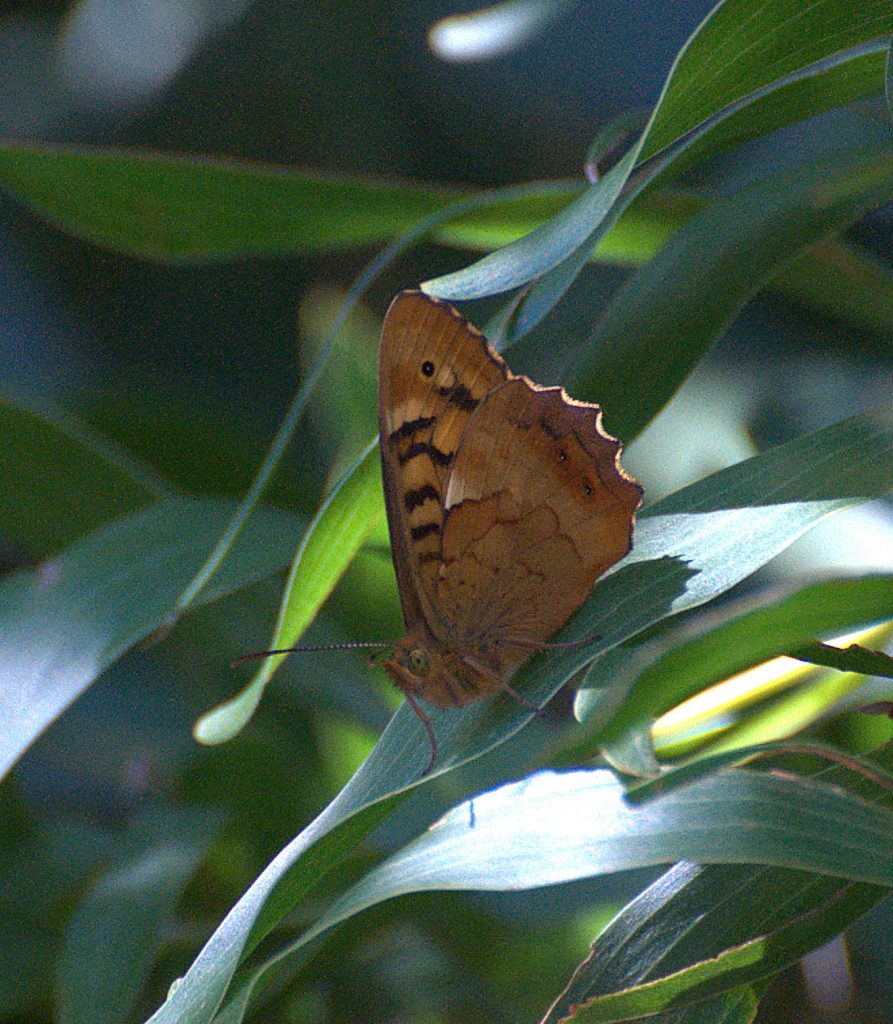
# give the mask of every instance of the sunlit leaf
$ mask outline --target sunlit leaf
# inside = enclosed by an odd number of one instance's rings
[[[627,802],[623,786],[610,771],[589,769],[564,773],[544,772],[478,796],[459,806],[392,857],[370,871],[329,909],[300,940],[301,945],[338,923],[388,898],[426,890],[520,890],[659,863],[689,860],[701,863],[753,863],[800,869],[888,886],[893,885],[893,856],[878,851],[893,834],[893,813],[834,786],[797,776],[738,770],[712,775],[634,807]],[[759,948],[744,951],[749,964],[763,953]]]
[[[589,647],[550,651],[531,662],[520,672],[515,684],[531,699],[542,703],[595,656],[674,613],[700,604],[736,584],[827,514],[893,488],[893,409],[853,418],[715,474],[651,507],[641,516],[632,556],[600,583],[564,635],[600,637]],[[283,850],[234,907],[210,939],[174,993],[152,1018],[154,1024],[196,1024],[211,1020],[243,955],[255,946],[282,915],[319,882],[327,869],[388,814],[406,789],[418,785],[429,755],[421,725],[405,703],[384,732],[374,750],[336,800]],[[462,710],[431,713],[439,749],[438,770],[473,759],[514,734],[530,719],[530,713],[515,701],[497,699],[472,703]]]
[[[647,737],[652,723],[659,715],[712,684],[769,659],[789,653],[817,635],[832,636],[893,616],[893,579],[887,576],[821,582],[774,599],[766,594],[743,605],[727,605],[719,619],[707,620],[694,627],[670,629],[642,642],[619,647],[594,664],[576,698],[575,713],[599,738],[599,743],[608,749],[636,747],[636,736]]]

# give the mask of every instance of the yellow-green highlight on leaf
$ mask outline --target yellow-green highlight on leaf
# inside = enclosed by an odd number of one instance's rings
[[[330,493],[304,535],[290,571],[270,649],[279,649],[294,646],[300,636],[310,624],[356,553],[384,515],[377,440],[369,445],[359,460]],[[249,721],[258,705],[268,682],[285,655],[268,657],[252,680],[239,694],[208,712],[196,722],[193,732],[197,741],[209,745],[223,743],[233,738]]]
[[[798,733],[826,715],[839,700],[864,684],[865,675],[821,668],[783,655],[766,661],[717,684],[679,705],[657,720],[651,729],[656,752],[663,759],[684,756],[694,751],[716,753],[754,744],[783,739]],[[861,630],[832,642],[838,647],[857,642],[880,647],[889,638],[893,630],[888,622],[868,630]]]

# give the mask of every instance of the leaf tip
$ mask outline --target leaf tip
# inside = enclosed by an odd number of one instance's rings
[[[229,700],[218,705],[199,717],[192,729],[194,739],[200,744],[210,746],[217,745],[230,741],[240,732],[250,720],[259,703],[264,687],[265,681],[260,674],[238,694]]]

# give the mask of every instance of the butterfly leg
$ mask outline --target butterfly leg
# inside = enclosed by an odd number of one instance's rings
[[[517,691],[497,673],[473,658],[465,656],[462,661],[483,675],[493,680],[498,686],[526,708],[542,719],[546,716],[544,710],[529,700]]]
[[[404,691],[406,699],[412,709],[426,729],[431,751],[429,762],[422,773],[422,776],[429,774],[433,768],[437,758],[438,747],[432,726],[430,718],[420,706],[411,693]]]
[[[508,682],[502,681],[500,687],[523,706],[535,714],[539,719],[545,719],[545,712],[543,708],[529,700],[513,688]]]

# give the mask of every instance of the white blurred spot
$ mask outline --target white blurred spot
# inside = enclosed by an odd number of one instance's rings
[[[485,60],[503,55],[521,47],[540,31],[548,22],[557,17],[570,5],[569,0],[508,0],[470,13],[446,17],[432,25],[428,33],[428,43],[432,52],[443,60],[455,62],[469,62]]]
[[[54,586],[59,583],[62,578],[63,573],[62,562],[56,559],[51,559],[39,564],[38,569],[38,585],[42,588],[46,588]]]
[[[838,936],[823,946],[807,954],[800,963],[806,989],[813,1005],[825,1014],[832,1014],[837,1018],[851,1004],[853,996],[853,987],[848,953],[843,937]]]
[[[249,4],[251,0],[221,0],[211,5],[204,0],[83,0],[73,10],[57,41],[59,66],[73,93],[84,103],[101,108],[127,108],[148,99],[172,80],[209,36],[235,19]]]

